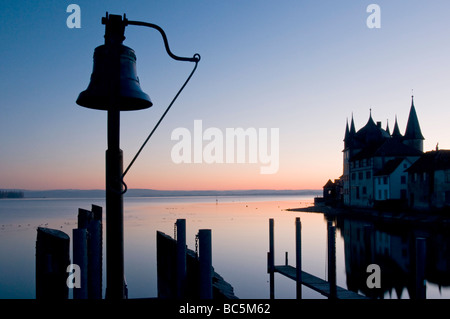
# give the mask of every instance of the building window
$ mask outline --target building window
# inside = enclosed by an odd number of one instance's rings
[[[387,185],[388,183],[388,178],[389,177],[385,176],[383,178],[383,184]]]
[[[358,175],[358,179],[361,180],[363,179],[363,172],[359,172]]]
[[[366,173],[366,179],[370,179],[371,177],[371,173],[372,172],[368,171]]]
[[[423,180],[424,182],[427,178],[427,173],[425,172],[423,172]]]
[[[356,173],[352,173],[352,180],[355,180],[356,176]]]
[[[362,166],[366,166],[367,164],[367,160],[365,159],[363,159]]]
[[[414,182],[417,182],[417,173],[414,173],[413,178]]]
[[[360,199],[360,196],[359,187],[356,187],[356,198],[359,199]]]
[[[384,195],[385,199],[388,199],[388,190],[385,189],[384,191]]]
[[[406,176],[401,176],[401,184],[406,184]]]
[[[367,194],[367,188],[364,186],[362,189],[362,194],[365,195]]]
[[[381,190],[378,190],[378,199],[381,200],[382,198],[382,194]]]

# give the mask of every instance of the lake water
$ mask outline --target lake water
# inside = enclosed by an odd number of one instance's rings
[[[295,264],[295,218],[300,216],[302,224],[302,260],[303,270],[326,280],[327,274],[327,222],[323,214],[285,211],[285,209],[310,206],[314,199],[310,197],[294,196],[203,197],[124,198],[125,264],[125,274],[130,298],[157,297],[156,260],[156,232],[161,231],[173,237],[176,219],[186,219],[187,244],[190,249],[195,249],[195,237],[199,229],[212,229],[213,264],[215,271],[234,287],[235,295],[240,298],[257,299],[269,298],[269,276],[267,272],[267,255],[269,244],[269,218],[275,218],[275,264],[284,264],[286,251],[291,265]],[[90,209],[92,204],[105,207],[104,199],[5,199],[0,201],[0,298],[35,298],[35,259],[36,229],[40,226],[62,230],[72,238],[72,229],[77,227],[78,208]],[[378,262],[382,268],[381,279],[383,288],[377,296],[384,298],[409,298],[412,282],[410,241],[416,230],[378,229],[376,225],[370,225],[371,250],[364,246],[368,237],[362,233],[370,223],[354,220],[336,220],[336,269],[338,286],[355,289],[369,294],[374,290],[368,290],[365,284],[367,262]],[[450,298],[450,241],[447,234],[431,233],[427,242],[436,248],[427,250],[427,298]],[[281,299],[295,298],[295,282],[276,273],[275,278],[275,297]],[[303,298],[314,299],[325,298],[318,293],[303,287]],[[103,277],[105,289],[105,271]]]

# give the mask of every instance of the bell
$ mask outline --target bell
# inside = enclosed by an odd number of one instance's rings
[[[136,70],[136,56],[133,49],[120,44],[118,45],[102,45],[96,48],[94,54],[94,63],[92,72],[90,82],[86,90],[80,93],[76,102],[78,105],[93,109],[104,110],[109,110],[118,109],[121,111],[139,110],[151,107],[152,103],[148,95],[141,90]]]

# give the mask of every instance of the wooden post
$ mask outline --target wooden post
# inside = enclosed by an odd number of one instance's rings
[[[73,294],[73,299],[88,299],[88,255],[87,251],[88,233],[86,228],[79,228],[77,229],[73,229],[73,263],[79,267],[80,271],[80,287],[74,287]]]
[[[198,234],[199,240],[199,253],[200,275],[200,299],[212,299],[212,256],[211,229],[200,229]]]
[[[268,270],[270,277],[269,281],[270,283],[270,299],[274,299],[274,219],[272,218],[270,219],[269,220],[269,244],[268,265]]]
[[[416,299],[426,299],[426,290],[425,271],[426,249],[426,239],[417,237],[416,240],[416,254],[415,258],[416,266]]]
[[[296,298],[298,299],[302,299],[302,268],[301,247],[301,222],[299,217],[296,217],[296,222],[295,220],[296,228]]]
[[[70,237],[65,233],[61,231],[42,227],[38,227],[37,231],[36,250],[36,299],[68,299],[68,291],[67,280],[68,276],[67,269],[70,263]]]
[[[176,224],[176,228],[177,232],[176,234],[177,238],[176,247],[176,267],[177,275],[176,273],[177,281],[177,298],[182,299],[185,297],[186,275],[187,270],[186,259],[186,219],[177,219]]]
[[[329,299],[336,299],[336,248],[335,231],[335,227],[332,222],[333,221],[328,221],[327,225],[328,233],[328,280],[330,287],[330,292]]]
[[[94,205],[92,205],[92,219],[88,228],[89,235],[88,244],[88,299],[102,299],[102,290],[103,246],[102,212],[102,207]]]
[[[92,213],[91,211],[80,208],[79,207],[78,214],[78,224],[77,224],[79,229],[84,228],[88,228],[88,226],[92,218]]]

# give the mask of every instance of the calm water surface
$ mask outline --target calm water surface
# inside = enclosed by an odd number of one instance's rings
[[[269,197],[252,196],[248,197],[190,197],[168,198],[125,198],[125,273],[130,298],[157,297],[156,262],[156,231],[161,231],[173,237],[175,221],[180,218],[186,219],[187,235],[187,244],[190,249],[195,249],[195,236],[199,229],[212,229],[213,266],[218,273],[234,287],[235,294],[240,298],[269,298],[269,286],[267,270],[268,232],[269,218],[275,218],[275,264],[284,264],[286,251],[291,265],[295,263],[295,218],[300,216],[302,224],[302,256],[303,270],[325,279],[327,275],[326,254],[327,241],[326,220],[322,214],[283,211],[288,208],[309,206],[314,200],[310,197],[279,196]],[[90,209],[92,204],[104,207],[104,199],[6,199],[0,201],[0,298],[35,298],[35,244],[37,227],[42,226],[62,230],[72,237],[72,229],[76,228],[78,208]],[[358,240],[357,233],[366,224],[355,221],[336,221],[337,229],[336,249],[337,253],[337,284],[342,287],[350,287],[365,292],[361,279],[365,276],[365,263],[354,256],[365,256],[364,248]],[[427,287],[427,298],[450,298],[449,280],[443,281],[439,278],[447,278],[450,252],[442,252],[436,263],[439,273],[438,279],[430,277]],[[382,231],[372,231],[373,238],[384,245],[380,254],[397,253],[393,247],[399,247],[403,262],[398,272],[409,273],[405,255],[410,251],[401,248],[402,234],[392,234]],[[276,274],[275,279],[275,298],[295,298],[295,282]],[[387,285],[381,294],[382,298],[410,298],[405,279],[397,285]],[[324,298],[319,294],[305,287],[303,291],[303,298]],[[439,244],[446,245],[448,239],[442,238]]]

